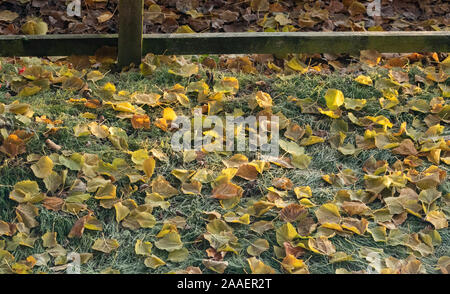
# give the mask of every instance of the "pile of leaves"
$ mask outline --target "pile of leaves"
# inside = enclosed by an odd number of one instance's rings
[[[258,0],[244,1],[228,1],[222,0],[206,1],[160,0],[162,1],[145,0],[144,33],[234,32],[257,31],[273,32],[280,31],[286,32],[303,31],[383,31],[446,30],[449,25],[450,4],[446,1],[440,0],[417,1],[413,0],[381,0],[381,16],[373,15],[374,1],[346,0],[342,1],[332,0],[319,1],[311,0],[299,1],[295,0],[281,1]],[[92,0],[82,1],[82,13],[80,17],[75,16],[69,17],[66,12],[67,8],[65,1],[21,0],[5,0],[0,2],[0,34],[37,34],[116,33],[118,22],[117,0]]]
[[[73,253],[79,254],[82,272],[118,272],[123,258],[134,258],[131,267],[120,272],[133,272],[142,265],[144,272],[200,273],[204,272],[293,273],[318,273],[317,264],[330,264],[336,273],[366,273],[374,270],[384,273],[424,273],[433,271],[429,266],[446,274],[450,269],[448,222],[450,215],[450,193],[447,174],[450,161],[449,119],[450,59],[445,53],[382,55],[374,51],[364,51],[357,57],[330,56],[327,64],[321,56],[289,55],[284,60],[271,56],[222,56],[184,57],[147,55],[138,69],[118,74],[108,73],[114,59],[103,49],[97,55],[47,59],[29,58],[6,58],[1,60],[0,119],[0,273],[62,272],[71,268]],[[173,151],[170,144],[171,135],[181,127],[173,123],[178,115],[192,116],[197,106],[196,115],[279,116],[281,157],[264,160],[256,152]],[[334,84],[325,79],[301,96],[292,96],[286,88],[300,88],[311,79],[325,77],[333,70],[346,72],[352,91],[341,81]],[[220,144],[226,141],[225,135],[206,129],[203,134]],[[349,250],[340,242],[358,242],[371,239],[373,246],[359,245]],[[132,79],[131,87],[123,87],[122,79]],[[396,247],[399,254],[386,253]],[[370,91],[366,97],[358,96],[364,91]],[[351,169],[348,162],[357,162]],[[141,80],[143,87],[135,86]]]

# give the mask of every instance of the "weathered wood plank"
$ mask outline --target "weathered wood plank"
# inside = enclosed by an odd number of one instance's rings
[[[43,36],[27,35],[4,35],[0,37],[0,56],[37,56],[41,57],[46,56],[58,56],[81,55],[94,55],[97,49],[104,46],[118,47],[117,46],[118,35],[47,35]]]
[[[329,32],[302,32],[300,33],[216,33],[194,34],[148,35],[144,35],[144,52],[159,54],[234,54],[257,53],[263,54],[276,53],[356,53],[362,50],[372,49],[386,53],[404,53],[422,51],[450,52],[450,32]]]
[[[143,46],[143,53],[168,54],[223,54],[270,53],[355,53],[360,50],[373,49],[382,52],[395,52],[399,53],[410,52],[450,52],[450,32],[339,32],[323,33],[303,32],[301,33],[216,33],[194,34],[160,34],[144,35]],[[92,55],[101,46],[118,46],[118,35],[46,35],[44,36],[0,36],[0,56],[64,56],[73,54],[80,55]]]
[[[118,62],[120,67],[130,65],[130,63],[139,64],[141,63],[142,53],[143,22],[144,4],[144,0],[120,0],[119,5],[119,29],[118,52]]]

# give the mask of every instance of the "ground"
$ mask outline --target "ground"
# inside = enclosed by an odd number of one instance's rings
[[[206,32],[285,31],[399,31],[425,31],[444,30],[448,25],[449,4],[442,0],[417,1],[413,0],[379,0],[380,8],[376,7],[376,2],[367,0],[355,1],[351,0],[345,1],[326,0],[318,1],[311,0],[301,1],[294,0],[276,1],[263,0],[235,1],[220,0],[212,1],[149,0],[144,2],[144,33]],[[49,34],[83,34],[118,33],[118,0],[81,1],[80,16],[67,14],[68,4],[75,1],[5,0],[0,3],[0,34],[13,34],[28,33],[36,25]]]
[[[210,70],[201,65],[198,73],[185,77],[168,72],[170,65],[158,65],[150,75],[143,75],[141,70],[119,73],[107,72],[101,80],[87,82],[90,94],[85,91],[70,91],[55,83],[33,95],[16,95],[11,87],[12,81],[6,75],[13,73],[17,76],[22,67],[30,68],[33,64],[54,73],[54,78],[61,76],[65,65],[33,59],[19,61],[3,60],[3,85],[0,89],[0,104],[9,105],[16,100],[27,105],[35,113],[27,119],[15,113],[0,111],[0,128],[4,145],[7,135],[19,129],[34,133],[26,144],[26,151],[12,156],[0,154],[0,222],[19,224],[16,212],[18,202],[11,199],[11,192],[18,181],[36,181],[47,197],[67,198],[75,180],[92,181],[85,171],[71,170],[55,159],[75,153],[96,155],[105,163],[111,163],[117,158],[124,159],[128,167],[111,173],[115,177],[102,176],[118,188],[114,202],[132,199],[139,205],[145,204],[146,194],[151,192],[150,182],[160,175],[181,192],[173,197],[162,197],[170,203],[170,208],[153,207],[151,213],[156,221],[153,227],[130,230],[117,221],[117,209],[101,207],[101,200],[90,197],[76,214],[60,209],[47,209],[40,200],[33,204],[39,211],[37,226],[22,230],[36,239],[31,246],[16,245],[13,237],[0,226],[0,271],[11,271],[11,264],[6,265],[1,263],[7,251],[13,255],[16,263],[26,265],[25,269],[13,266],[13,271],[38,272],[52,272],[65,269],[66,261],[55,253],[51,260],[40,266],[26,258],[49,251],[41,238],[47,232],[56,233],[56,240],[67,252],[92,253],[91,258],[81,266],[81,273],[93,273],[118,271],[122,273],[167,273],[197,266],[203,273],[212,273],[220,267],[205,266],[204,260],[208,259],[207,250],[214,245],[203,237],[212,216],[204,213],[214,211],[222,215],[232,210],[240,215],[250,213],[250,224],[226,222],[238,239],[239,246],[231,246],[236,252],[227,252],[223,260],[227,262],[225,273],[251,273],[247,248],[259,239],[267,240],[270,246],[256,258],[278,273],[302,271],[306,268],[311,273],[332,273],[348,271],[367,271],[372,267],[364,251],[375,252],[375,248],[382,249],[383,260],[390,257],[404,261],[403,267],[381,266],[406,273],[415,263],[417,272],[438,273],[447,259],[441,257],[450,256],[450,232],[445,224],[435,231],[433,224],[425,220],[427,213],[419,208],[416,214],[404,209],[407,218],[405,222],[395,225],[374,219],[373,212],[386,206],[385,198],[409,187],[420,193],[416,180],[411,179],[411,170],[423,171],[432,166],[437,166],[443,173],[448,172],[448,113],[440,122],[442,129],[436,136],[447,139],[447,144],[441,145],[441,160],[431,162],[425,153],[420,154],[423,163],[414,168],[404,163],[406,155],[393,153],[393,148],[364,148],[353,154],[345,155],[330,144],[337,121],[345,120],[348,127],[345,144],[350,143],[359,148],[356,136],[377,128],[374,124],[356,125],[347,117],[350,111],[358,118],[384,116],[393,124],[388,133],[396,133],[404,122],[419,133],[428,130],[429,111],[415,111],[408,102],[414,98],[429,103],[444,95],[444,106],[449,97],[441,89],[449,86],[448,79],[418,83],[416,76],[426,77],[423,68],[417,64],[399,69],[408,74],[408,82],[421,87],[421,91],[409,96],[400,90],[399,104],[390,109],[383,108],[378,100],[384,96],[379,87],[359,83],[354,79],[362,74],[376,82],[388,76],[391,68],[364,66],[357,71],[347,74],[332,72],[323,73],[312,70],[305,73],[269,74],[260,73],[260,67],[252,73],[222,69]],[[214,194],[210,183],[203,183],[200,195],[188,195],[180,191],[180,182],[171,172],[175,169],[197,171],[201,167],[212,170],[215,178],[225,166],[222,161],[230,158],[233,154],[242,153],[251,161],[258,158],[255,152],[214,152],[202,154],[202,158],[186,163],[181,152],[174,152],[169,145],[172,132],[163,130],[155,125],[164,108],[171,107],[178,114],[190,115],[191,109],[176,102],[162,104],[155,107],[141,106],[152,122],[149,128],[134,128],[126,112],[114,110],[98,93],[110,83],[119,91],[161,94],[177,84],[187,87],[194,81],[205,80],[213,84],[225,77],[235,77],[239,83],[239,90],[236,95],[227,95],[221,115],[240,109],[247,115],[258,113],[262,108],[252,109],[250,101],[259,90],[269,94],[273,100],[272,113],[281,113],[292,123],[302,127],[311,126],[314,135],[323,138],[323,142],[304,147],[304,151],[312,160],[306,168],[284,168],[273,164],[253,181],[234,176],[232,182],[242,187],[244,193],[237,206],[230,208],[222,206],[219,200],[210,196]],[[388,186],[379,193],[366,192],[377,197],[373,202],[365,201],[371,213],[356,216],[356,220],[368,219],[368,229],[387,227],[387,235],[397,227],[406,235],[399,244],[393,247],[388,238],[381,242],[366,230],[361,234],[323,228],[310,233],[313,240],[321,240],[325,249],[308,245],[296,257],[307,265],[291,265],[282,254],[277,256],[275,247],[283,246],[277,239],[277,231],[291,223],[296,227],[305,219],[288,221],[280,215],[281,208],[290,203],[300,204],[319,227],[316,212],[327,203],[337,203],[342,220],[348,216],[337,196],[339,190],[355,191],[368,189],[363,168],[371,157],[380,162],[385,160],[389,167],[384,173],[387,177],[393,174],[399,161],[403,162],[401,173],[409,178],[406,185]],[[327,104],[324,98],[329,89],[339,89],[346,98],[365,99],[366,103],[362,110],[352,111],[341,106],[342,113],[338,119],[319,113],[307,113],[295,102],[308,98],[325,110]],[[292,190],[281,197],[283,203],[259,216],[250,210],[255,201],[279,198],[273,194],[266,196],[274,178],[288,178],[295,187],[310,186],[312,193],[309,203],[300,201]],[[155,246],[165,222],[175,217],[186,221],[175,229],[190,257],[179,262],[168,261],[168,251]],[[127,176],[130,172],[143,174],[132,160],[131,152],[143,149],[149,151],[156,148],[168,157],[168,161],[157,160],[152,178],[132,183]],[[120,150],[106,138],[98,138],[91,133],[76,137],[74,127],[90,124],[92,120],[109,127],[121,127],[127,134],[128,150]],[[48,156],[54,162],[53,171],[59,174],[68,169],[66,184],[51,192],[31,168],[43,156]],[[449,216],[448,196],[450,192],[449,177],[445,176],[435,187],[441,194],[430,207],[445,216],[439,221],[447,223]],[[77,220],[86,215],[89,209],[103,227],[101,231],[86,229],[79,238],[68,238],[69,233]],[[115,239],[120,246],[108,254],[91,248],[97,239]],[[343,185],[327,183],[322,176],[342,173],[347,169],[352,169],[351,180]],[[251,225],[260,220],[271,221],[275,227],[259,234],[249,229]],[[136,254],[135,247],[137,240],[150,241],[153,245],[150,253],[145,256]],[[154,269],[143,261],[155,255],[167,263]],[[89,107],[81,98],[86,95],[103,101],[103,106]],[[344,252],[353,259],[334,262],[329,262],[337,255],[333,252]],[[45,142],[48,138],[63,148],[59,151],[53,150]],[[53,121],[61,120],[63,124],[44,123],[35,119],[43,116]],[[195,104],[197,93],[188,93],[191,105]],[[304,239],[297,236],[288,240],[292,245]],[[414,247],[412,237],[417,236],[420,247]],[[215,252],[215,260],[222,264],[219,252]],[[423,253],[420,246],[431,248],[429,253]],[[46,135],[49,126],[59,129]],[[398,111],[401,106],[409,106],[404,112]],[[292,141],[283,136],[284,130],[279,134],[283,140]],[[402,134],[398,143],[409,137]],[[416,145],[419,151],[421,143],[417,140]],[[84,114],[92,113],[93,120]]]

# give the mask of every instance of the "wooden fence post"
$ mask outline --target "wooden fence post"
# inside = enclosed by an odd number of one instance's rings
[[[129,65],[132,63],[139,65],[142,57],[143,29],[144,0],[119,0],[119,29],[118,52],[118,64],[121,68]]]

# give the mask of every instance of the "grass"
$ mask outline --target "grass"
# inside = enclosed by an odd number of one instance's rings
[[[198,266],[206,273],[213,273],[201,264],[206,255],[205,250],[209,247],[208,242],[199,238],[205,231],[206,217],[202,212],[215,210],[224,213],[218,201],[209,197],[211,190],[209,185],[204,185],[201,196],[178,195],[170,199],[171,207],[167,210],[155,209],[153,213],[157,220],[156,226],[150,229],[128,230],[116,223],[114,210],[101,209],[96,200],[90,199],[88,205],[104,226],[103,232],[86,230],[82,238],[67,240],[67,235],[77,218],[70,214],[40,209],[39,221],[41,225],[33,230],[40,236],[50,230],[58,233],[58,241],[67,251],[92,252],[91,247],[95,240],[102,237],[115,238],[121,245],[119,249],[110,254],[95,252],[92,259],[82,267],[82,273],[97,273],[108,268],[116,269],[123,273],[164,273],[189,266]],[[374,88],[357,84],[351,76],[326,75],[295,75],[283,78],[273,76],[234,74],[239,80],[241,89],[238,97],[227,105],[225,109],[241,108],[247,113],[251,112],[247,100],[250,94],[260,90],[270,93],[274,100],[274,113],[280,111],[292,121],[303,126],[309,124],[315,130],[329,131],[332,120],[322,115],[303,114],[287,97],[294,96],[300,99],[311,98],[320,105],[326,104],[323,97],[327,88],[337,88],[344,92],[345,97],[369,100],[363,115],[385,115],[398,127],[403,120],[410,124],[415,119],[422,119],[425,115],[414,113],[404,113],[398,116],[380,108],[378,99],[382,95]],[[161,142],[170,143],[170,135],[155,127],[148,130],[133,130],[130,121],[116,118],[117,113],[109,109],[93,110],[67,103],[68,99],[79,95],[59,89],[51,89],[27,98],[21,98],[20,102],[29,103],[37,116],[46,115],[53,120],[60,119],[64,121],[64,127],[51,137],[53,141],[74,152],[96,154],[107,163],[117,158],[124,158],[130,163],[130,156],[114,148],[108,140],[100,140],[92,136],[79,138],[73,137],[73,127],[89,120],[81,118],[79,114],[89,111],[104,117],[106,125],[120,127],[127,131],[130,150],[161,146]],[[332,200],[339,188],[332,187],[321,179],[322,174],[336,173],[346,168],[354,170],[360,179],[364,175],[360,167],[370,157],[380,160],[387,160],[390,165],[401,158],[385,150],[374,149],[362,152],[356,157],[343,155],[325,143],[306,147],[306,152],[314,159],[307,170],[273,168],[258,179],[256,192],[241,201],[240,206],[263,197],[273,178],[283,176],[291,179],[295,186],[310,186],[313,191],[313,202],[319,205]],[[153,270],[146,267],[142,258],[134,254],[134,244],[138,239],[154,243],[164,221],[177,215],[186,218],[188,229],[180,230],[181,238],[190,253],[188,260],[180,263],[167,262],[167,265]],[[308,253],[304,257],[311,273],[334,273],[336,269],[361,270],[369,268],[367,261],[358,255],[361,246],[383,248],[385,255],[403,259],[409,255],[404,246],[395,247],[375,242],[370,235],[347,237],[336,236],[332,240],[338,251],[343,251],[353,256],[354,261],[330,264],[329,257]],[[112,81],[119,90],[150,92],[170,88],[176,83],[186,86],[190,80],[170,75],[165,68],[159,68],[151,78],[144,78],[139,73],[109,74],[98,85]],[[0,220],[11,222],[15,220],[15,202],[8,198],[13,185],[18,181],[35,178],[25,158],[21,157],[13,160],[7,160],[0,169]],[[232,224],[235,234],[240,240],[241,249],[238,255],[230,253],[225,257],[229,263],[226,273],[240,273],[251,272],[247,263],[248,256],[246,249],[253,241],[261,237],[244,225]],[[167,164],[158,164],[155,173],[164,176],[175,186],[180,183],[170,173],[173,168],[198,169],[197,161],[184,165],[181,155],[174,153],[166,146],[162,150],[171,158]],[[435,247],[435,253],[425,258],[420,258],[429,273],[437,272],[435,266],[439,257],[450,254],[450,230],[441,229],[442,244]],[[27,154],[49,155],[45,146],[44,127],[33,124],[28,128],[36,133],[27,146]],[[261,260],[281,273],[279,261],[274,258],[273,246],[277,244],[274,230],[263,233],[262,237],[269,241],[271,248],[261,255]],[[12,252],[18,261],[32,254],[45,252],[39,239],[34,248],[20,246]],[[208,154],[205,159],[207,167],[218,173],[224,167],[220,161],[228,157],[220,154]],[[409,232],[417,232],[428,225],[410,214],[407,221],[403,226]],[[274,220],[276,228],[283,223],[274,211],[270,211],[260,219]],[[348,141],[354,142],[354,133],[362,134],[363,128],[350,125]],[[152,252],[165,261],[168,253],[153,246]],[[431,88],[417,98],[428,99],[438,96]],[[161,116],[161,108],[150,109],[146,111],[153,119]],[[0,91],[0,101],[8,105],[14,98],[8,98],[4,89]],[[141,205],[145,196],[142,191],[132,196]],[[364,183],[360,180],[349,189],[364,189]],[[117,181],[119,187],[125,187],[128,183],[126,177]],[[215,72],[216,80],[231,73]],[[448,183],[439,188],[445,193],[449,191]],[[236,180],[237,185],[245,186],[246,180]],[[39,267],[36,271],[49,271],[49,267]],[[257,85],[256,81],[264,81],[261,87]],[[440,166],[447,171],[449,166]],[[41,190],[45,189],[40,180]]]

